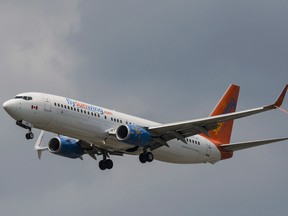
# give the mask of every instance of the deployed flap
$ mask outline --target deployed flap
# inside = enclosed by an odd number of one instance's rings
[[[236,151],[249,148],[258,146],[262,145],[269,144],[276,142],[285,141],[283,140],[288,140],[288,138],[280,138],[276,139],[271,139],[265,140],[253,141],[237,143],[229,144],[225,144],[221,145],[221,149],[228,151]]]

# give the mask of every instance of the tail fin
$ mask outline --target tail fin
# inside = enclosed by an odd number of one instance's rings
[[[237,104],[240,87],[236,85],[232,84],[231,84],[222,97],[210,115],[210,116],[214,116],[229,113],[235,112]],[[220,142],[224,144],[226,144],[230,143],[230,141],[233,125],[233,120],[232,120],[224,122],[218,123],[218,127],[215,129],[209,132],[209,134],[211,138]]]

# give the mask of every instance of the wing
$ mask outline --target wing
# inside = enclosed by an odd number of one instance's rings
[[[221,148],[226,151],[236,151],[245,149],[262,145],[269,144],[276,142],[285,141],[283,140],[288,140],[288,138],[279,138],[277,139],[261,140],[257,141],[253,141],[238,143],[229,144],[225,144],[221,145]]]
[[[160,139],[166,142],[176,138],[186,143],[185,138],[196,134],[203,133],[210,137],[209,131],[213,130],[217,128],[221,122],[225,122],[231,120],[237,119],[253,115],[267,111],[275,109],[281,106],[287,91],[288,86],[287,84],[278,98],[273,104],[257,108],[231,113],[213,116],[208,117],[200,119],[192,120],[160,125],[160,126],[149,127],[148,130]]]

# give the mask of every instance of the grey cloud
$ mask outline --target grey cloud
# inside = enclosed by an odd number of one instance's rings
[[[233,82],[241,85],[239,110],[272,103],[288,80],[287,65],[287,1],[246,1],[234,2],[222,0],[218,1],[128,1],[62,1],[55,3],[44,1],[27,1],[23,3],[8,1],[0,3],[0,84],[2,102],[21,92],[30,90],[51,92],[162,122],[170,122],[207,116],[213,108],[229,84]],[[39,162],[33,149],[34,142],[24,140],[25,131],[15,125],[11,118],[2,110],[0,128],[2,140],[0,155],[0,208],[3,215],[25,214],[34,215],[80,215],[103,215],[139,215],[156,214],[161,215],[190,214],[213,215],[280,215],[286,212],[287,189],[286,184],[288,177],[286,170],[288,146],[284,143],[267,146],[236,153],[232,159],[213,165],[179,165],[156,162],[143,167],[135,156],[113,157],[115,168],[110,172],[100,172],[97,162],[85,156],[84,161],[70,160],[46,153]],[[236,121],[234,126],[233,141],[239,141],[286,136],[287,116],[278,110],[261,115]],[[283,105],[287,110],[288,104],[287,99]]]
[[[1,34],[1,51],[0,55],[1,73],[1,81],[8,80],[11,82],[26,81],[21,83],[24,86],[19,91],[39,90],[51,90],[50,84],[52,81],[54,86],[59,89],[51,91],[55,93],[61,89],[64,82],[69,80],[73,71],[78,69],[78,65],[81,60],[67,42],[67,37],[71,34],[76,31],[79,24],[79,15],[77,9],[77,1],[62,1],[62,3],[56,4],[43,5],[39,2],[32,4],[16,4],[12,2],[8,2],[2,3],[0,16]]]

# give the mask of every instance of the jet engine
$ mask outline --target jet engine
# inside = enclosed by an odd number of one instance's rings
[[[84,153],[83,149],[82,149],[77,140],[65,137],[55,137],[51,139],[48,144],[48,150],[52,153],[61,156],[69,158],[77,158],[81,157]]]
[[[117,139],[126,143],[129,144],[137,146],[147,146],[151,144],[153,138],[150,132],[146,129],[142,127],[135,125],[127,124],[129,125],[122,125],[118,127],[116,131],[116,135]]]

